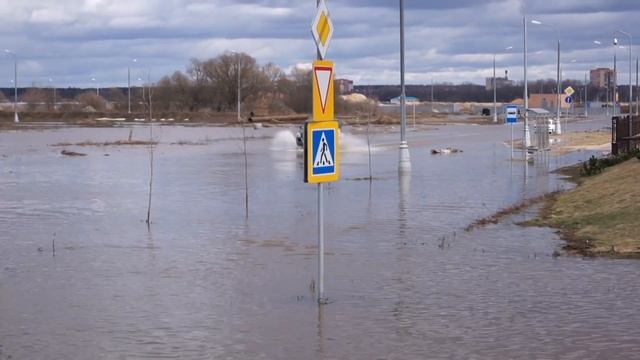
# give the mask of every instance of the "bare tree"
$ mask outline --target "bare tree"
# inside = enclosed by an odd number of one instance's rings
[[[42,89],[33,87],[28,89],[25,94],[21,96],[22,100],[27,103],[28,109],[30,111],[34,111],[44,107],[47,102],[47,93]]]
[[[104,99],[93,91],[88,91],[81,94],[76,97],[76,101],[77,101],[84,106],[88,106],[92,108],[97,111],[104,111],[106,108],[106,103]]]

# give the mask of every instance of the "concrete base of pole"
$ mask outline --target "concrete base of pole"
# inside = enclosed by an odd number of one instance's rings
[[[399,147],[399,171],[402,172],[410,172],[411,170],[411,164],[409,147],[407,143],[402,141]]]
[[[15,123],[19,123],[19,118],[17,113],[14,113],[14,121]]]
[[[494,110],[493,123],[497,123],[498,122],[497,115],[497,114]]]
[[[530,146],[531,148],[531,142],[530,131],[529,126],[525,126],[525,153]]]
[[[557,135],[561,135],[562,134],[562,130],[560,118],[557,118],[556,121],[556,133]]]

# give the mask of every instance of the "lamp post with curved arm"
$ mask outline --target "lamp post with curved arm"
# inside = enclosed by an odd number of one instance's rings
[[[557,41],[557,80],[556,103],[556,133],[559,134],[562,132],[560,123],[561,113],[561,76],[561,69],[560,64],[561,54],[561,50],[559,34],[555,25],[543,23],[542,21],[535,20],[531,20],[531,23],[537,25],[544,25],[548,26],[552,28],[556,35]]]
[[[618,46],[617,45],[619,40],[615,38],[615,34],[619,33],[627,37],[629,42],[629,114],[633,113],[632,112],[631,109],[631,105],[633,97],[632,71],[632,35],[629,33],[621,30],[618,30],[614,31],[614,45]]]

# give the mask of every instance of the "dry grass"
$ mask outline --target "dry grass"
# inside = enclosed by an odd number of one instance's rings
[[[575,151],[594,150],[609,150],[611,145],[611,131],[597,130],[599,131],[591,131],[570,133],[561,135],[556,135],[551,138],[561,142],[561,146],[553,148],[553,152],[556,154],[563,154]]]
[[[604,255],[616,257],[640,257],[640,185],[640,161],[633,159],[619,165],[606,169],[602,174],[585,179],[576,189],[559,195],[547,204],[539,220],[534,224],[551,226],[560,229],[563,236],[568,241],[567,250],[575,251],[584,255]]]
[[[592,131],[569,133],[561,135],[555,135],[551,136],[551,140],[557,141],[560,145],[552,145],[552,153],[555,155],[561,155],[576,151],[597,150],[607,151],[611,149],[611,131],[598,130],[596,131]],[[513,143],[507,140],[506,144],[514,147],[514,149],[522,149],[522,139],[514,139]]]

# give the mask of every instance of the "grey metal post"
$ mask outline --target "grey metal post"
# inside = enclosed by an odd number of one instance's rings
[[[12,55],[14,59],[14,121],[15,123],[19,123],[18,109],[17,110],[18,94],[17,88],[18,80],[18,74],[17,59],[17,55],[14,51],[5,50],[5,52]]]
[[[131,74],[130,67],[128,67],[128,113],[131,114]]]
[[[404,0],[399,0],[400,12],[400,40],[401,84],[401,140],[399,148],[399,172],[411,171],[410,153],[406,138],[406,100],[405,77],[405,45],[404,22]]]
[[[324,183],[319,183],[318,186],[318,253],[318,298],[317,300],[319,305],[324,305],[326,301],[324,293],[324,222],[324,200],[323,202],[324,187]],[[319,50],[317,52],[317,60],[323,60]],[[317,6],[320,4],[320,0],[316,0]]]
[[[557,113],[556,132],[560,134],[562,131],[560,130],[561,118],[561,86],[562,88],[561,81],[561,72],[560,68],[561,52],[560,41],[558,37],[557,44]]]
[[[632,76],[632,35],[628,33],[629,39],[629,102],[628,100],[629,106],[629,114],[631,120],[632,108],[633,91]],[[629,135],[632,136],[632,134]]]
[[[496,68],[496,54],[494,54],[493,59],[493,106],[493,123],[497,123],[497,95]]]
[[[433,77],[431,80],[431,86],[430,93],[431,91],[430,101],[431,113],[435,112],[434,111],[434,86]]]
[[[14,120],[16,123],[19,122],[17,111],[18,94],[17,89],[18,78],[17,73],[17,57],[14,53]]]
[[[629,43],[629,115],[633,114],[632,113],[631,105],[633,97],[632,70],[632,35],[629,33],[621,30],[617,30],[613,33],[619,33],[628,37]],[[616,48],[618,44],[617,42],[617,38],[614,37],[614,45]]]
[[[527,21],[526,16],[523,17],[524,31],[524,89],[524,125],[523,150],[524,157],[526,161],[528,154],[527,149],[530,144],[529,141],[529,134],[528,111],[528,88],[527,67],[528,63],[527,48]]]
[[[416,125],[416,105],[414,101],[413,106],[413,126],[415,129]]]
[[[613,89],[612,96],[613,112],[613,116],[617,115],[616,114],[617,94],[617,54],[615,48],[618,46],[614,46],[614,74]]]
[[[324,289],[324,221],[324,208],[323,193],[324,187],[323,183],[319,183],[318,186],[318,301],[321,305],[325,302]]]
[[[584,99],[584,113],[585,117],[588,117],[588,86],[587,75],[585,72],[585,81],[584,92],[585,90]]]
[[[636,92],[638,92],[638,58],[636,58]],[[638,116],[639,111],[638,106],[640,105],[638,102],[638,101],[640,98],[637,93],[636,96],[636,116]]]
[[[241,73],[242,59],[241,55],[237,52],[238,60],[238,66],[237,93],[238,102],[237,107],[237,116],[238,122],[240,122],[242,127],[243,137],[244,162],[245,188],[245,217],[248,218],[249,214],[249,204],[248,181],[248,164],[247,151],[246,128],[244,122],[242,122],[241,117]]]

